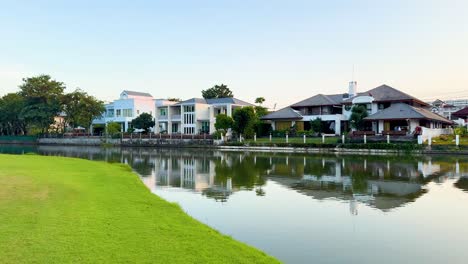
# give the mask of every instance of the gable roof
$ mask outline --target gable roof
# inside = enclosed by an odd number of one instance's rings
[[[375,102],[382,101],[416,101],[423,105],[428,105],[428,104],[414,97],[399,90],[384,84],[382,85],[367,91],[366,92],[358,93],[357,96],[371,96],[373,97]],[[344,100],[344,103],[351,103],[354,98],[355,97]]]
[[[294,119],[299,120],[303,118],[303,117],[299,112],[295,110],[290,107],[287,107],[271,113],[270,113],[260,118],[260,119],[265,120],[270,120],[289,119],[289,120]]]
[[[466,107],[462,109],[453,113],[452,112],[452,116],[463,118],[466,118],[468,115],[468,107]]]
[[[313,106],[334,105],[341,104],[343,100],[343,94],[334,94],[330,95],[318,94],[316,95],[291,105],[291,107],[298,107]]]
[[[446,123],[453,123],[449,120],[424,108],[416,107],[403,103],[396,103],[385,109],[363,119],[368,120],[374,120],[397,119],[426,119],[433,120]]]
[[[138,96],[149,97],[154,97],[151,94],[147,93],[134,91],[124,90],[123,92],[127,94],[128,95]]]

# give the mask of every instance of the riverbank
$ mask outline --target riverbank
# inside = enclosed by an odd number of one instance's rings
[[[30,155],[0,155],[0,219],[0,259],[6,263],[68,263],[72,262],[89,263],[226,263],[274,263],[278,261],[249,246],[225,236],[188,216],[176,205],[165,201],[151,193],[128,166],[76,159]]]

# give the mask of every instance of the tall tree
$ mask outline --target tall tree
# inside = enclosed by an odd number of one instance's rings
[[[244,108],[239,108],[234,111],[233,116],[234,123],[232,129],[233,127],[233,130],[247,138],[252,138],[255,132],[255,125],[257,121],[258,120],[253,107],[242,107]]]
[[[89,95],[85,92],[77,88],[75,91],[67,94],[63,96],[64,111],[66,114],[65,118],[68,125],[74,128],[78,126],[82,126],[88,129],[92,123],[94,119],[99,117],[103,114],[105,110],[104,103],[94,97]]]
[[[351,115],[349,120],[352,127],[357,130],[363,130],[364,128],[364,118],[368,116],[367,109],[364,105],[355,105],[351,110]]]
[[[25,105],[20,115],[28,125],[30,124],[40,129],[44,133],[49,129],[50,125],[54,123],[54,118],[62,111],[61,99],[65,86],[63,83],[52,79],[47,75],[40,75],[35,77],[25,78],[23,80],[23,84],[19,86],[20,90],[20,95],[24,97],[25,101]]]
[[[143,129],[144,129],[146,133],[149,132],[149,128],[156,126],[153,118],[152,115],[151,115],[147,113],[143,113],[133,120],[132,121],[132,125],[134,128]]]
[[[219,98],[234,97],[233,93],[232,92],[227,86],[227,85],[222,84],[220,85],[216,85],[211,88],[204,90],[202,90],[202,94],[203,98],[208,99]]]
[[[24,121],[20,116],[20,113],[24,107],[25,102],[23,97],[17,93],[10,93],[0,98],[0,134],[17,135],[26,134],[26,125]]]

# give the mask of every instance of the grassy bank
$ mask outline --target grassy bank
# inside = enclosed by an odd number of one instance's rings
[[[255,249],[221,234],[185,214],[177,205],[166,202],[150,192],[127,166],[76,159],[30,155],[0,155],[0,235],[0,258],[2,263],[122,263],[276,263],[276,260]]]

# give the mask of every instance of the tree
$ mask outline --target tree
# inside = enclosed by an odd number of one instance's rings
[[[368,116],[367,109],[364,105],[355,105],[351,110],[351,115],[349,120],[352,127],[357,130],[363,130],[364,128],[364,118]]]
[[[0,134],[13,135],[17,135],[26,134],[26,125],[24,121],[20,116],[20,113],[24,107],[24,98],[20,94],[16,93],[10,93],[0,98]]]
[[[233,116],[234,123],[232,128],[235,131],[239,134],[241,134],[247,138],[252,138],[255,132],[255,125],[257,121],[258,120],[253,107],[242,107],[244,108],[239,108],[234,111]]]
[[[319,133],[319,134],[323,132],[323,124],[321,118],[316,118],[315,120],[311,120],[310,122],[311,128],[314,132]]]
[[[228,116],[225,114],[220,114],[216,116],[215,128],[218,130],[226,132],[229,128],[232,128],[234,121],[232,117]]]
[[[202,94],[203,98],[208,99],[219,98],[234,97],[234,96],[232,92],[226,85],[222,84],[220,85],[216,85],[206,90],[202,90]]]
[[[104,103],[94,97],[89,95],[85,92],[77,88],[74,92],[64,95],[62,100],[64,107],[64,111],[66,115],[65,119],[67,124],[73,128],[80,126],[87,128],[91,125],[93,120],[101,116],[105,110]]]
[[[149,128],[155,126],[155,123],[153,118],[152,115],[151,115],[147,113],[143,113],[133,120],[132,121],[132,125],[134,128],[143,129],[145,130],[145,133],[149,132]]]
[[[59,114],[62,109],[61,100],[65,86],[62,82],[52,80],[50,76],[46,75],[41,75],[36,77],[26,78],[23,79],[23,84],[19,86],[20,90],[20,95],[24,97],[25,105],[20,115],[28,125],[30,124],[39,128],[42,133],[45,133],[54,122],[54,118]]]
[[[111,135],[111,136],[116,134],[120,132],[121,132],[121,125],[119,123],[115,122],[110,122],[108,123],[107,124],[107,134]]]
[[[265,102],[265,98],[263,97],[258,97],[255,99],[255,103],[260,105],[264,104],[262,103]]]

